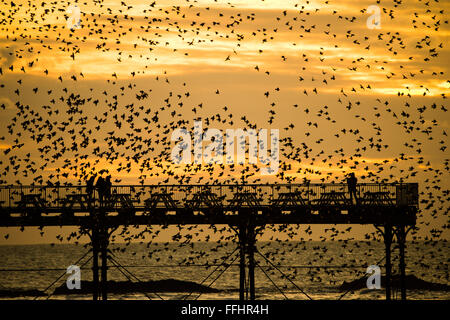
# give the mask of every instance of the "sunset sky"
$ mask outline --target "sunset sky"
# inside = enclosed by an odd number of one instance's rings
[[[304,178],[317,182],[342,182],[345,173],[355,172],[360,182],[400,181],[418,183],[423,217],[419,217],[420,236],[430,238],[432,229],[442,230],[441,238],[449,239],[449,160],[448,137],[450,122],[447,99],[450,87],[448,76],[450,56],[449,52],[448,1],[303,1],[279,0],[205,1],[142,1],[30,2],[19,1],[0,3],[0,171],[0,183],[9,184],[84,183],[87,176],[102,169],[108,169],[116,184],[159,183],[232,183],[244,179],[248,182],[302,182]],[[204,165],[199,167],[173,164],[170,158],[171,134],[178,128],[187,128],[190,132],[196,119],[203,121],[203,129],[278,129],[280,133],[280,168],[277,175],[263,176],[259,174],[261,163],[255,167],[246,165]],[[41,238],[37,230],[27,233],[4,228],[0,230],[0,244],[52,242],[58,229]],[[67,28],[67,8],[76,2],[81,12],[81,27],[72,31]],[[381,12],[379,29],[368,29],[369,5],[377,5]],[[348,237],[363,237],[368,228],[361,228]],[[6,241],[4,234],[12,234]]]

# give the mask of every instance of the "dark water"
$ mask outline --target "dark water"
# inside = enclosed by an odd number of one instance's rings
[[[344,281],[348,282],[364,276],[368,265],[378,264],[384,274],[384,247],[382,243],[353,241],[346,244],[342,242],[263,242],[258,244],[258,250],[277,266],[280,271],[273,267],[259,254],[255,254],[256,261],[261,268],[257,267],[255,272],[257,299],[308,299],[294,285],[283,277],[282,273],[289,275],[297,286],[314,299],[337,299],[343,294],[338,287]],[[233,252],[236,244],[228,243],[220,247],[215,243],[200,242],[180,247],[178,243],[160,244],[153,244],[148,247],[144,244],[116,244],[111,246],[117,262],[126,268],[141,281],[168,279],[174,279],[201,283],[213,270],[215,266],[206,267],[205,264],[220,264],[224,257]],[[63,274],[61,279],[46,292],[51,293],[56,287],[64,284],[67,278],[64,269],[73,264],[88,251],[81,245],[24,245],[22,246],[0,246],[0,289],[45,289]],[[450,248],[448,242],[441,241],[434,243],[408,243],[406,252],[407,274],[412,274],[421,279],[435,283],[450,284],[448,267]],[[210,286],[223,292],[203,294],[199,299],[237,299],[239,284],[239,258]],[[408,290],[408,299],[450,299],[449,291]],[[384,290],[373,290],[363,289],[346,294],[342,299],[384,299]],[[89,254],[77,265],[81,266],[86,262],[81,271],[82,280],[92,280],[92,260],[88,261]],[[109,299],[147,299],[143,293],[131,293],[129,294],[110,294]],[[128,279],[117,268],[111,267],[108,273],[108,280],[124,281]],[[85,295],[71,295],[69,296],[51,296],[50,299],[92,299]],[[180,299],[187,293],[159,293],[165,299]],[[205,281],[205,285],[211,284],[225,267],[221,267],[216,273]],[[393,253],[394,274],[398,272],[397,248]],[[237,255],[233,255],[226,262],[230,264]],[[28,271],[16,271],[16,269],[28,269]],[[195,298],[199,294],[193,294],[190,298]],[[60,269],[58,270],[38,270],[40,269]],[[149,294],[153,299],[157,296]]]

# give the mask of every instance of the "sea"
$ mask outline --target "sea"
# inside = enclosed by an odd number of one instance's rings
[[[298,242],[274,241],[272,242],[258,242],[255,256],[255,285],[256,299],[265,300],[287,299],[291,300],[322,299],[333,300],[372,299],[385,299],[385,290],[364,288],[346,291],[339,288],[342,283],[368,276],[367,266],[379,266],[384,275],[384,244],[380,242],[352,241],[320,241]],[[129,300],[152,299],[174,300],[185,299],[216,300],[231,300],[239,298],[239,257],[236,243],[230,242],[217,243],[209,242],[199,242],[185,243],[170,242],[168,243],[118,243],[110,245],[112,259],[108,263],[108,280],[123,281],[130,279],[135,282],[171,279],[192,282],[217,289],[214,293],[164,292],[144,293],[136,292],[121,294],[109,292],[108,299]],[[8,297],[3,295],[0,299],[93,299],[91,294],[54,295],[53,291],[58,286],[65,285],[68,278],[67,268],[72,265],[80,266],[81,280],[92,280],[92,260],[88,245],[78,244],[37,244],[35,245],[0,245],[0,291],[37,290],[44,291],[45,296],[28,295],[19,297]],[[447,241],[424,242],[408,242],[406,248],[406,274],[414,276],[425,281],[449,285],[449,269],[450,247]],[[450,290],[429,290],[421,288],[407,290],[407,299],[444,300],[450,299]],[[398,248],[394,246],[392,254],[393,274],[399,274]],[[400,298],[399,290],[393,289],[393,298]]]

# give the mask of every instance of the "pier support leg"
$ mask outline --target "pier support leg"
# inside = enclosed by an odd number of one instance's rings
[[[401,294],[401,298],[402,300],[406,300],[406,275],[405,252],[406,234],[404,225],[398,227],[397,234],[397,238],[399,246],[399,253],[400,257],[399,258],[400,280]]]
[[[101,280],[102,284],[101,286],[102,300],[107,300],[107,268],[108,270],[107,263],[107,258],[108,260],[107,254],[108,240],[107,229],[103,230],[102,234],[101,249],[101,257],[102,261],[101,272]]]
[[[249,282],[250,296],[250,300],[255,300],[255,272],[254,274],[255,266],[254,256],[255,246],[255,240],[254,227],[249,227],[247,238],[248,238],[247,248],[248,254],[248,262]]]
[[[255,292],[255,262],[254,257],[256,237],[255,231],[255,227],[251,224],[241,224],[239,227],[239,235],[240,257],[240,294],[239,296],[240,300],[244,300],[247,298],[254,301],[256,297]],[[247,269],[248,271],[248,288],[246,283],[246,279]],[[247,288],[249,293],[249,297],[246,297]]]
[[[91,240],[93,252],[93,284],[92,288],[93,294],[93,300],[99,300],[100,294],[102,299],[103,300],[107,300],[107,273],[108,245],[109,239],[108,228],[105,222],[105,212],[93,210],[91,213],[92,220],[91,231]],[[101,259],[101,266],[99,266],[99,254]],[[101,274],[99,278],[99,270]]]
[[[93,287],[92,285],[93,300],[98,300],[99,290],[99,260],[98,262],[99,254],[99,233],[97,228],[93,228],[92,231],[92,238],[91,236],[93,255],[93,265],[92,269],[93,273]]]
[[[246,267],[246,259],[245,252],[246,234],[246,230],[245,226],[241,225],[239,228],[239,235],[240,257],[240,283],[239,298],[241,301],[245,300],[245,289]]]
[[[385,282],[386,296],[386,300],[391,300],[391,274],[392,270],[391,259],[391,253],[392,235],[393,237],[392,230],[392,226],[390,225],[385,225],[384,232],[385,251],[386,255],[386,271]]]

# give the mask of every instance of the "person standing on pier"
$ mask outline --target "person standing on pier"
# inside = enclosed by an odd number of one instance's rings
[[[350,200],[352,203],[353,205],[353,196],[355,200],[356,205],[358,202],[356,189],[357,185],[357,179],[354,173],[352,173],[354,172],[350,173],[348,178],[347,179],[348,190],[350,194]]]
[[[108,175],[106,178],[104,185],[104,196],[106,201],[109,201],[111,197],[111,190],[112,186],[111,179],[111,175]]]
[[[94,186],[95,176],[96,175],[92,176],[91,177],[86,183],[86,192],[87,196],[88,206],[91,206],[93,198]]]
[[[97,181],[96,183],[96,187],[98,192],[100,204],[100,206],[103,206],[104,202],[105,191],[105,187],[106,183],[104,179],[100,176]]]

